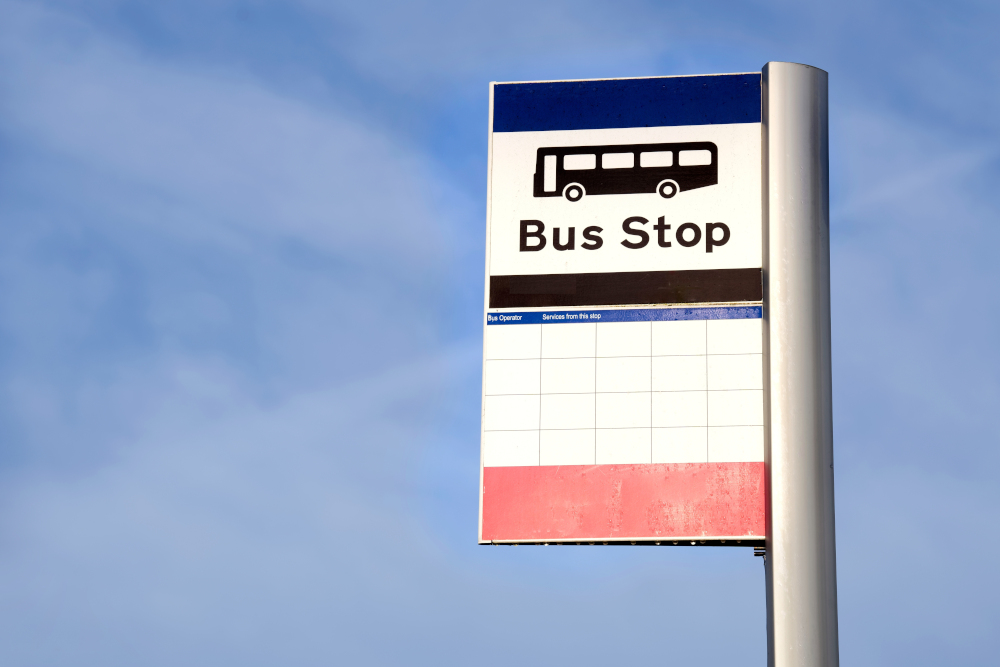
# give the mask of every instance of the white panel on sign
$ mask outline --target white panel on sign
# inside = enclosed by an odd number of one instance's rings
[[[760,154],[760,126],[742,124],[497,133],[493,134],[491,178],[490,272],[494,275],[521,275],[679,270],[707,270],[719,268],[759,268],[762,262]],[[617,170],[597,169],[598,148],[611,145],[652,146],[663,144],[713,144],[719,157],[714,163],[678,164],[685,153],[712,157],[709,150],[677,151],[637,150],[639,167]],[[642,176],[643,169],[671,171],[639,193],[596,195],[597,181],[613,173]],[[552,191],[545,184],[547,160],[557,154],[544,151],[593,146],[594,150],[557,156],[564,163]],[[689,189],[682,170],[714,171],[717,184]],[[721,222],[730,232],[726,243],[708,247],[706,225]],[[700,240],[687,246],[676,241],[677,228],[688,222],[699,229]],[[574,245],[561,250],[552,242],[555,228],[559,228],[563,247],[569,229],[574,229]],[[630,224],[631,229],[644,232],[646,237],[625,231],[624,221],[631,218],[646,220]],[[659,242],[660,231],[654,229],[662,215],[669,228],[662,230],[663,246]],[[533,192],[532,176],[541,169],[538,197]],[[567,184],[581,184],[585,193],[566,193]],[[659,188],[663,181],[675,181],[679,187]],[[583,234],[589,228],[592,241],[586,243]],[[521,221],[532,221],[523,230]],[[633,152],[613,151],[630,156]]]

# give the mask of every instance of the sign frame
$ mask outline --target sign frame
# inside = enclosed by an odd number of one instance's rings
[[[483,408],[484,412],[481,429],[480,496],[479,528],[480,544],[554,544],[558,543],[603,544],[654,544],[750,546],[762,547],[764,543],[764,522],[765,484],[763,432],[764,427],[762,395],[759,424],[760,435],[759,455],[753,460],[760,461],[748,477],[746,470],[719,469],[708,476],[684,462],[658,464],[651,462],[645,469],[637,470],[634,465],[617,466],[610,471],[615,479],[606,480],[603,499],[600,492],[582,499],[582,504],[593,506],[596,500],[610,506],[616,504],[614,487],[625,485],[620,500],[634,514],[658,506],[664,516],[692,513],[692,508],[706,506],[706,498],[723,496],[751,488],[753,498],[739,503],[717,503],[703,511],[703,516],[688,522],[685,531],[635,530],[631,532],[601,535],[596,532],[585,534],[541,534],[536,529],[532,535],[530,525],[525,533],[523,518],[535,514],[529,504],[510,505],[502,512],[508,520],[505,525],[523,530],[499,536],[495,529],[498,520],[484,515],[484,508],[494,496],[486,499],[486,494],[498,487],[490,483],[486,476],[499,473],[487,464],[487,405],[489,401],[490,327],[502,324],[490,321],[490,306],[526,309],[521,316],[523,323],[528,323],[531,312],[537,315],[540,308],[563,305],[571,310],[545,313],[546,317],[600,316],[602,309],[617,308],[620,315],[625,307],[634,310],[636,320],[655,320],[666,305],[671,308],[670,319],[688,306],[699,306],[705,318],[711,317],[710,312],[728,308],[735,311],[748,305],[755,307],[760,319],[763,296],[763,255],[761,157],[761,132],[760,73],[689,77],[665,77],[547,82],[524,82],[509,84],[490,83],[488,196],[487,225],[487,249],[484,299],[488,316],[484,317]],[[512,133],[520,133],[517,138],[536,133],[554,137],[570,148],[556,149],[536,143],[527,151],[521,150],[523,166],[530,165],[531,171],[525,180],[527,187],[535,197],[544,196],[559,200],[563,199],[545,191],[544,176],[540,171],[549,154],[562,156],[585,149],[593,151],[595,163],[603,163],[606,157],[601,149],[615,147],[620,155],[626,148],[635,153],[632,163],[633,167],[641,167],[641,158],[654,149],[675,148],[671,156],[674,166],[681,167],[683,154],[681,148],[705,151],[711,154],[711,162],[694,183],[684,181],[682,175],[675,176],[679,182],[675,191],[661,192],[662,182],[653,190],[665,200],[680,201],[699,185],[716,185],[720,179],[717,173],[703,173],[717,169],[717,141],[726,140],[725,131],[732,127],[741,130],[750,140],[751,148],[746,159],[744,171],[750,174],[749,188],[745,188],[744,197],[756,198],[755,213],[749,213],[751,235],[746,234],[744,229],[730,230],[725,223],[706,220],[701,228],[695,223],[681,223],[675,233],[683,234],[666,242],[662,228],[670,228],[661,215],[645,236],[625,230],[635,235],[619,242],[625,249],[650,245],[651,236],[656,235],[655,243],[661,247],[671,246],[680,251],[692,245],[691,240],[704,238],[704,256],[687,255],[687,264],[678,266],[672,271],[665,271],[654,258],[653,263],[640,267],[652,270],[645,272],[634,270],[632,257],[619,249],[619,269],[630,269],[617,272],[529,274],[523,276],[524,268],[507,260],[507,273],[499,274],[492,269],[498,262],[497,245],[493,243],[495,233],[498,171],[498,135],[502,134],[508,150]],[[628,134],[649,133],[651,122],[673,123],[658,131],[662,134],[688,133],[675,142],[642,142],[634,145],[622,140],[602,146],[592,143],[574,146],[566,134],[585,135],[611,131],[627,138]],[[599,111],[603,118],[567,113],[574,94],[593,95],[593,88],[612,89],[613,104]],[[726,259],[712,243],[725,238],[727,243],[731,237],[753,240],[747,255],[730,264],[734,268],[721,270],[712,267],[725,266]],[[683,487],[692,489],[692,496],[677,502],[677,498],[664,496],[655,490],[656,483],[647,478],[650,474],[671,477]],[[747,513],[753,513],[752,527],[746,531],[746,521],[739,531],[709,526],[706,531],[704,516],[719,519]],[[519,252],[528,251],[526,237],[543,235],[541,220],[521,219],[520,239],[507,238],[506,248],[519,241]],[[601,296],[587,296],[587,290],[601,291],[612,274],[621,284],[617,288],[628,296],[620,296],[617,302],[600,301]],[[570,288],[575,293],[575,302],[562,304],[523,297],[534,292],[560,292]],[[669,118],[663,119],[664,100],[650,99],[664,92],[676,99],[683,98],[683,102],[667,114]],[[579,472],[577,484],[590,488],[595,485],[589,471],[567,470],[573,466],[564,466],[556,474]],[[526,497],[524,480],[511,479],[505,486],[519,489],[513,496]],[[763,334],[759,334],[758,353],[761,381],[759,392],[763,392]],[[724,135],[715,142],[697,141],[699,134],[704,135],[706,128]],[[638,192],[612,183],[604,188],[610,195]],[[564,503],[561,499],[548,497],[541,500],[547,510]],[[515,87],[514,94],[497,97],[498,86]],[[600,518],[592,513],[578,522],[594,526]],[[634,216],[631,229],[638,230],[647,218]],[[630,499],[629,490],[645,489],[646,496]],[[662,296],[664,288],[671,290],[672,298],[650,297],[651,290]],[[556,250],[560,250],[557,227],[551,240]],[[607,239],[604,246],[617,248],[619,239]],[[604,193],[592,190],[583,198],[589,200]],[[747,91],[755,87],[750,94],[754,102],[751,108],[746,103]],[[545,483],[552,484],[552,479],[527,491],[544,491]],[[731,151],[727,154],[729,174],[733,173]],[[571,288],[561,285],[569,276],[575,282]],[[571,205],[580,200],[562,193]],[[639,97],[645,99],[636,112],[634,105]],[[520,94],[532,99],[511,102]],[[560,183],[557,176],[552,190],[558,191]],[[613,526],[616,520],[613,509],[609,521]],[[573,228],[569,228],[570,240],[564,244],[573,242]],[[732,480],[741,476],[745,479],[733,485]],[[713,87],[728,88],[721,94]],[[704,262],[713,260],[715,264],[705,267]],[[729,271],[727,275],[720,281],[720,274]],[[723,253],[737,246],[734,242]],[[583,229],[585,238],[588,231],[595,227]],[[678,123],[694,123],[689,127]],[[586,189],[591,183],[582,182]],[[519,173],[527,173],[522,167]],[[626,107],[633,105],[632,112]],[[589,305],[592,309],[581,310]]]

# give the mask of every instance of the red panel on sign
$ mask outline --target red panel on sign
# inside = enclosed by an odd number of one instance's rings
[[[663,539],[679,537],[718,538],[764,538],[765,464],[761,462],[742,463],[713,463],[497,467],[484,468],[482,540],[506,541]]]

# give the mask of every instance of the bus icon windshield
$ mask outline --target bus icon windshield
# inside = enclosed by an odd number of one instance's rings
[[[561,147],[544,147],[537,150],[533,197],[563,196],[571,202],[579,201],[586,195],[656,193],[665,198],[671,198],[680,192],[718,184],[718,167],[717,146],[711,142]]]

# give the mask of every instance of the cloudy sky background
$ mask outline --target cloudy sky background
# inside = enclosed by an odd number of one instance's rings
[[[324,3],[316,1],[0,2],[0,663],[7,665],[370,665],[649,664],[764,664],[763,566],[745,549],[492,548],[475,546],[488,81],[757,71],[768,59],[804,62],[830,71],[835,410],[841,650],[843,665],[995,665],[999,626],[1000,300],[1000,52],[995,48],[1000,12],[994,2],[697,2]]]

